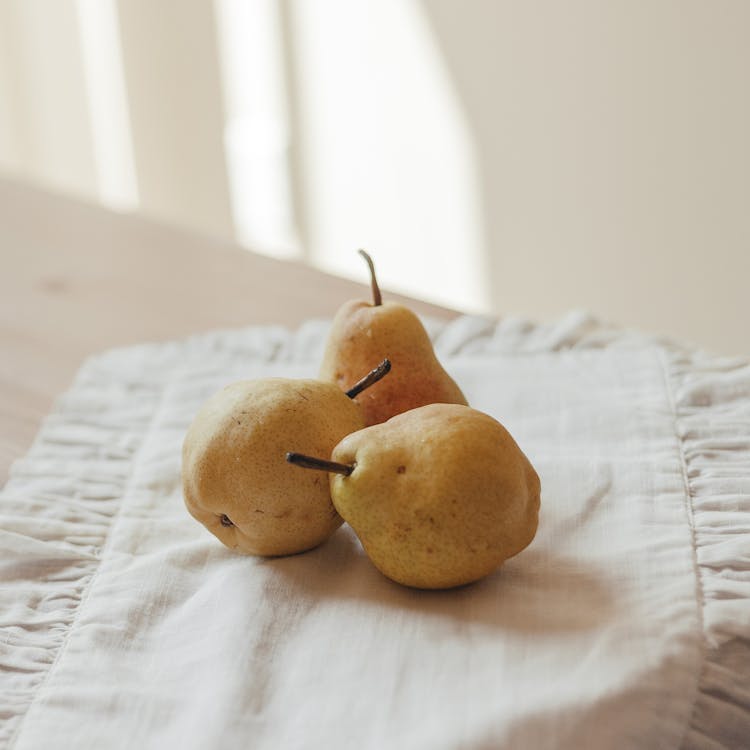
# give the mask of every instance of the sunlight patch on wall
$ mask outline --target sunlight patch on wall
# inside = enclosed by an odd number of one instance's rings
[[[225,145],[233,216],[237,241],[255,250],[280,257],[295,257],[298,249],[292,206],[288,164],[289,134],[285,101],[282,43],[277,1],[273,0],[255,0],[249,3],[238,0],[215,0],[225,114]]]
[[[392,0],[370,3],[359,0],[321,0],[315,3],[292,3],[300,122],[296,125],[305,159],[303,190],[311,260],[326,269],[363,280],[367,274],[355,250],[364,246],[374,257],[383,286],[461,309],[482,312],[488,307],[479,188],[473,141],[441,55],[418,4]]]
[[[119,210],[134,210],[139,202],[130,122],[124,78],[118,21],[115,0],[77,0],[77,13],[82,52],[84,77],[88,100],[98,192],[100,200],[109,207]]]

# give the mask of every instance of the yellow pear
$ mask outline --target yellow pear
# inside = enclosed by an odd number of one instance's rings
[[[403,305],[382,300],[371,258],[366,252],[360,250],[370,269],[374,302],[352,300],[344,304],[335,315],[327,341],[319,374],[321,379],[336,383],[343,391],[350,386],[369,363],[379,361],[386,357],[393,363],[393,375],[369,389],[359,397],[367,426],[380,423],[399,413],[430,403],[467,403],[465,396],[437,359],[427,332],[415,313]]]
[[[341,525],[342,520],[331,503],[329,484],[324,476],[297,471],[284,460],[289,449],[329,456],[336,444],[346,435],[365,426],[361,408],[351,397],[387,372],[390,365],[385,362],[363,379],[347,394],[334,385],[316,380],[272,378],[236,382],[226,387],[209,399],[196,416],[185,436],[182,454],[182,472],[184,499],[189,512],[228,547],[242,553],[271,556],[298,553],[320,544]]]
[[[535,470],[507,430],[497,420],[468,406],[435,404],[415,409],[346,436],[334,449],[330,461],[309,462],[307,456],[289,456],[287,460],[300,465],[328,470],[333,504],[356,533],[371,561],[384,575],[404,585],[425,589],[448,588],[473,582],[485,576],[530,544],[537,530],[541,483]]]

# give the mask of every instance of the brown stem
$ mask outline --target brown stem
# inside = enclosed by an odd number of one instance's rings
[[[374,264],[369,254],[363,249],[359,249],[358,252],[364,258],[368,265],[371,277],[371,285],[373,297],[373,306],[382,306],[382,298],[376,277]]]
[[[285,457],[288,462],[303,468],[313,469],[342,474],[348,476],[354,471],[354,465],[343,464],[328,460],[317,458],[294,452],[288,452]]]
[[[375,368],[364,377],[352,386],[346,393],[349,398],[354,399],[357,395],[370,386],[377,382],[389,372],[391,368],[391,364],[390,360],[386,358]]]

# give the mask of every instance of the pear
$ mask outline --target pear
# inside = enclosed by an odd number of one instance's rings
[[[406,586],[428,589],[452,588],[481,579],[530,544],[537,530],[540,501],[540,481],[535,469],[506,429],[492,417],[467,406],[434,404],[407,411],[385,422],[348,435],[334,449],[330,461],[309,462],[309,457],[290,455],[287,460],[309,468],[319,468],[331,472],[329,479],[334,507],[355,531],[372,563],[387,577]]]
[[[448,403],[467,404],[465,396],[437,359],[427,332],[415,313],[403,305],[382,300],[372,260],[365,251],[359,250],[369,266],[374,301],[354,300],[344,303],[335,315],[326,344],[319,374],[320,379],[336,383],[343,389],[348,388],[365,368],[364,363],[376,362],[388,357],[393,364],[395,374],[369,390],[359,398],[367,426],[380,423],[399,413],[430,403]]]
[[[323,476],[298,472],[284,460],[290,448],[329,456],[333,448],[344,436],[365,426],[361,409],[352,397],[388,372],[390,365],[386,360],[346,394],[333,384],[309,379],[268,378],[236,382],[227,386],[209,399],[195,417],[185,436],[182,455],[182,476],[185,505],[191,514],[228,547],[242,553],[269,556],[293,554],[315,547],[331,535],[343,522],[331,502],[329,484]]]

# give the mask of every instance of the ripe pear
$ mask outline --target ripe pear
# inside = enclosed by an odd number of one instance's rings
[[[290,448],[328,456],[343,436],[364,427],[362,410],[351,397],[389,371],[390,364],[386,361],[358,383],[352,391],[344,393],[335,385],[316,380],[272,378],[236,382],[226,387],[207,401],[190,426],[183,443],[182,468],[184,499],[189,512],[228,547],[239,552],[267,556],[294,554],[317,546],[339,527],[343,521],[331,503],[329,484],[323,476],[297,471],[284,460]]]
[[[394,374],[369,390],[358,399],[363,409],[366,424],[371,425],[383,422],[395,415],[413,408],[432,403],[448,403],[467,404],[465,396],[437,359],[427,332],[415,313],[403,305],[382,300],[371,258],[365,251],[360,250],[370,269],[373,297],[372,303],[362,300],[353,300],[343,304],[336,314],[327,340],[319,375],[321,379],[336,383],[343,389],[348,388],[365,368],[365,364],[388,357],[393,364]]]
[[[333,450],[331,462],[308,463],[305,456],[287,459],[300,465],[328,470],[333,503],[340,515],[351,525],[372,562],[387,577],[406,586],[428,589],[450,588],[473,582],[485,576],[530,544],[536,533],[540,500],[540,481],[536,471],[507,430],[497,420],[468,406],[433,404],[402,413],[385,422],[348,435]]]

